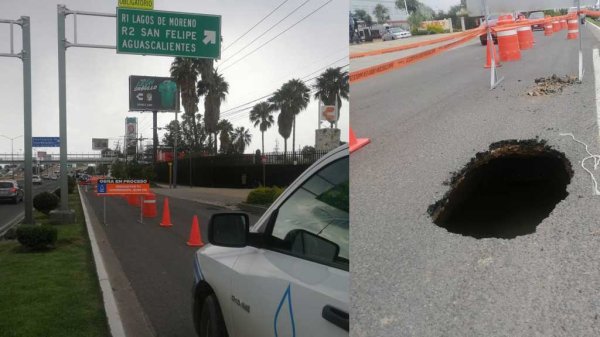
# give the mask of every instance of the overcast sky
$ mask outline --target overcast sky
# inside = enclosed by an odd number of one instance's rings
[[[310,79],[325,70],[325,66],[344,66],[348,64],[348,0],[310,0],[269,32],[242,51],[238,51],[306,1],[289,0],[243,38],[222,53],[222,60],[214,64],[222,70],[230,86],[228,98],[221,106],[222,117],[230,120],[235,127],[244,126],[253,132],[253,142],[245,151],[252,152],[260,148],[260,133],[248,120],[249,109],[233,114],[226,111],[271,93],[292,78]],[[115,50],[80,48],[67,48],[67,72],[68,153],[91,153],[91,138],[109,138],[111,147],[124,135],[125,117],[138,117],[138,129],[142,136],[152,138],[152,113],[128,113],[128,76],[133,75],[168,76],[172,57],[116,54]],[[64,4],[72,10],[114,13],[118,1],[70,0],[0,0],[0,19],[17,19],[21,16],[31,16],[33,136],[59,136],[57,48],[57,4]],[[285,0],[240,1],[236,0],[154,0],[154,9],[159,10],[222,15],[223,50]],[[0,107],[0,134],[11,138],[23,135],[23,103],[22,64],[19,59],[0,57],[0,96],[2,103]],[[78,43],[115,45],[116,25],[115,19],[84,16],[77,16]],[[315,133],[317,126],[317,102],[312,100],[310,106],[297,117],[296,146],[314,145]],[[277,140],[282,152],[283,142],[276,125],[265,133],[265,151],[272,151]],[[343,101],[339,125],[343,142],[348,140],[348,101]],[[0,53],[8,53],[10,49],[9,25],[0,23]],[[232,63],[299,21],[297,25],[234,65]],[[173,113],[160,113],[157,126],[162,127],[175,118]],[[0,136],[0,153],[11,153],[11,141]],[[67,39],[73,43],[73,15],[67,17]],[[21,29],[15,26],[15,52],[21,51]],[[23,152],[23,137],[14,140],[14,153]],[[35,149],[58,154],[58,148]],[[300,20],[325,3],[326,5],[304,20]],[[202,100],[198,106],[203,115]],[[291,146],[291,136],[288,142],[288,151]],[[159,130],[159,141],[163,132]]]
[[[382,4],[388,7],[390,10],[395,11],[396,9],[395,4],[397,0],[351,0],[351,9],[363,9],[367,11],[373,17],[372,9],[378,4]],[[460,4],[460,0],[421,0],[420,2],[425,4],[437,11],[441,10],[448,11],[452,6]]]

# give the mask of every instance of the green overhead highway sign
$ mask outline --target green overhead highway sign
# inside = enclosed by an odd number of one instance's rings
[[[123,53],[149,55],[174,56],[198,58],[209,58],[216,59],[220,58],[221,37],[221,16],[145,10],[117,8],[117,53]]]

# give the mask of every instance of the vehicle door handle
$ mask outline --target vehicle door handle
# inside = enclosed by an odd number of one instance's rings
[[[349,331],[349,315],[348,313],[334,307],[330,305],[327,305],[323,307],[322,313],[322,317],[326,320],[335,325],[345,330],[345,331]]]

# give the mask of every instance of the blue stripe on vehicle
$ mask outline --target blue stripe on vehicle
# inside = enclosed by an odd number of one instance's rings
[[[278,317],[279,319],[279,314],[283,306],[284,302],[287,297],[290,317],[292,330],[292,337],[296,337],[295,328],[295,324],[292,307],[291,294],[291,284],[288,284],[288,286],[282,297],[275,314],[274,321],[274,331],[275,337],[278,337],[277,325]]]

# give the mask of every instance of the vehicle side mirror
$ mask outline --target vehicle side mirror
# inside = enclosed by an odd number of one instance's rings
[[[208,229],[208,239],[210,243],[217,246],[232,247],[239,247],[239,248],[247,246],[249,230],[249,219],[247,214],[243,213],[217,213],[212,216],[209,222]]]

